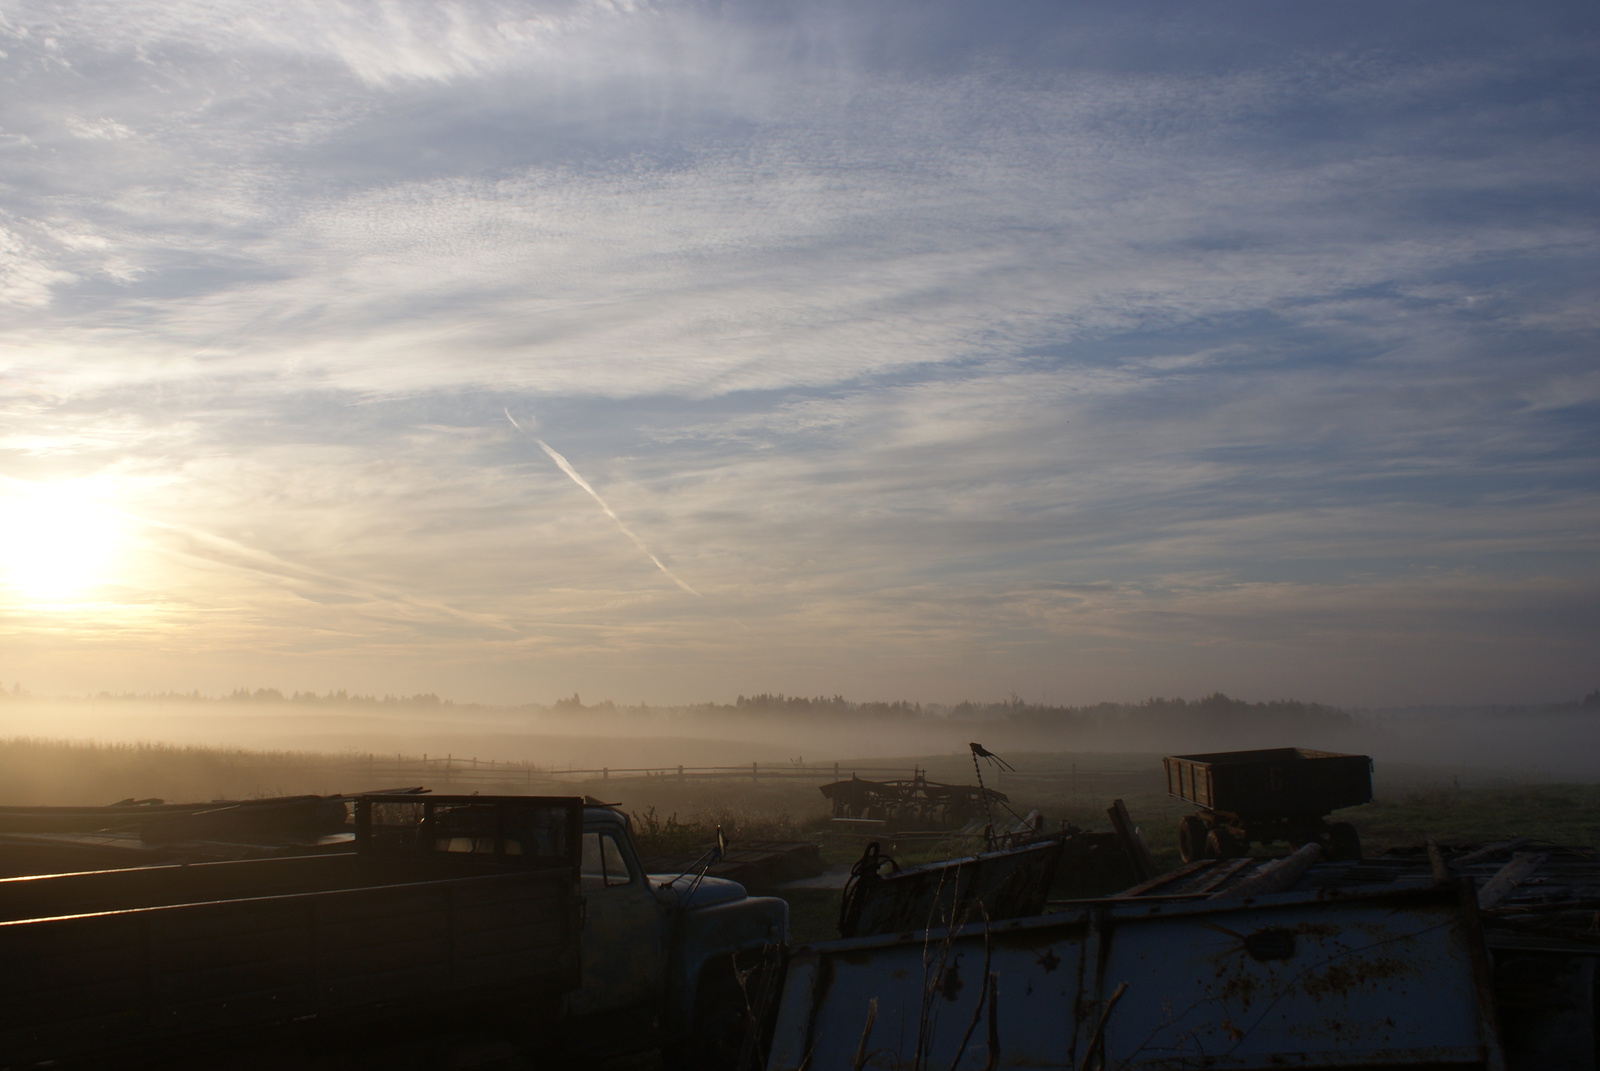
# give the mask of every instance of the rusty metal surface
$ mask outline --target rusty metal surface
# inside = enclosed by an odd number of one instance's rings
[[[991,921],[1040,914],[1063,850],[1062,839],[1052,838],[1021,846],[904,869],[860,885],[857,908],[850,913],[850,937],[920,931],[955,920],[958,924],[987,916]]]
[[[1457,887],[1352,894],[1289,894],[1245,900],[1162,904],[1140,899],[1086,903],[1078,910],[928,935],[927,939],[865,938],[799,948],[789,960],[767,1071],[867,1068],[1026,1068],[1225,1069],[1399,1067],[1503,1067],[1473,905]]]

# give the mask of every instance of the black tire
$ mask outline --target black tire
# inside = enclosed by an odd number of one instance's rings
[[[1346,822],[1335,822],[1330,825],[1326,843],[1326,850],[1329,858],[1333,860],[1358,861],[1362,859],[1362,849],[1359,835],[1354,826]]]
[[[1243,856],[1248,845],[1247,841],[1231,828],[1218,825],[1210,831],[1206,839],[1206,850],[1209,857],[1217,859],[1228,859]]]
[[[1186,863],[1210,857],[1207,844],[1208,834],[1207,824],[1200,815],[1187,815],[1180,820],[1178,831],[1178,842],[1181,859]]]

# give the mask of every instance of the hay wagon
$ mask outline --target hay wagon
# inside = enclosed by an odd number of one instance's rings
[[[1243,856],[1252,842],[1285,841],[1294,846],[1318,841],[1332,859],[1360,859],[1362,850],[1356,829],[1346,821],[1329,822],[1326,817],[1334,810],[1371,802],[1371,762],[1370,757],[1295,748],[1270,749],[1173,756],[1163,758],[1169,794],[1197,805],[1198,813],[1185,816],[1179,823],[1179,847],[1184,861]]]

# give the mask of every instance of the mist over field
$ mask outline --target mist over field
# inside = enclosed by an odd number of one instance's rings
[[[0,737],[112,743],[157,743],[208,747],[524,763],[548,770],[736,766],[752,763],[821,762],[945,755],[962,759],[974,739],[1003,754],[1178,753],[1290,746],[1370,754],[1380,766],[1395,764],[1526,779],[1600,781],[1592,756],[1600,747],[1600,692],[1567,703],[1520,707],[1456,707],[1354,711],[1290,700],[1252,703],[1218,694],[1193,700],[1164,699],[1058,708],[1021,701],[938,705],[765,695],[691,706],[625,706],[570,698],[553,704],[510,707],[457,704],[431,696],[395,698],[291,696],[263,689],[228,699],[194,697],[46,699],[13,696],[0,701]]]

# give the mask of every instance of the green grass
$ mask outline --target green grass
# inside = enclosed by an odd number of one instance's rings
[[[1521,836],[1572,846],[1600,847],[1600,785],[1548,784],[1495,788],[1425,788],[1382,797],[1368,805],[1343,812],[1340,816],[1356,825],[1369,852],[1386,847],[1415,844],[1431,836],[1443,843],[1487,842]]]

